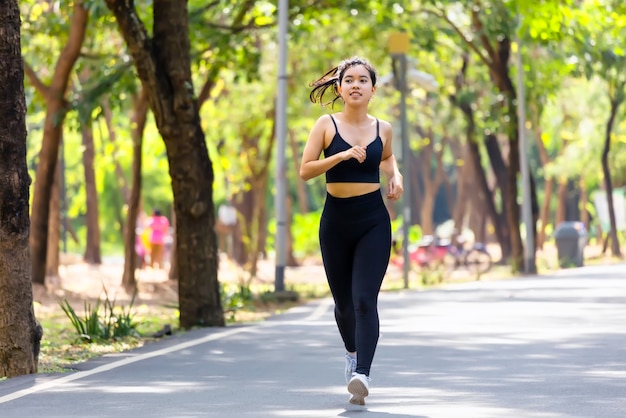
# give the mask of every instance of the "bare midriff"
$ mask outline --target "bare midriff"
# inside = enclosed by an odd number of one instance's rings
[[[327,183],[327,190],[330,195],[340,198],[344,198],[358,196],[370,193],[380,189],[380,184],[376,183]]]

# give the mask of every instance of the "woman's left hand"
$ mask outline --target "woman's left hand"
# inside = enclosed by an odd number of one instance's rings
[[[392,200],[398,200],[402,196],[403,190],[403,179],[401,174],[397,173],[397,174],[390,178],[388,185],[388,191],[386,197]]]

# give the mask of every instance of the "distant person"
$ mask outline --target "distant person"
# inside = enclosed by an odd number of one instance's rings
[[[165,244],[168,237],[170,224],[168,218],[162,214],[159,209],[155,209],[151,217],[148,219],[147,226],[150,230],[150,266],[153,268],[164,268],[164,263],[163,263],[165,248]]]
[[[364,405],[369,392],[370,370],[379,337],[378,295],[389,263],[392,241],[390,217],[381,194],[380,169],[386,174],[388,181],[387,198],[397,200],[403,192],[402,178],[392,151],[392,125],[368,114],[368,105],[376,90],[376,71],[368,61],[356,57],[343,61],[312,84],[310,100],[323,105],[340,100],[344,103],[343,111],[321,116],[312,128],[303,152],[299,176],[306,180],[325,174],[327,194],[319,228],[320,249],[328,282],[335,304],[335,317],[339,332],[345,346],[345,376],[351,404]],[[332,101],[324,103],[324,93],[331,94]]]

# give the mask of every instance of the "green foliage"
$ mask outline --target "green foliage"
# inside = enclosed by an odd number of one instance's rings
[[[480,35],[485,35],[493,41],[512,41],[516,32],[521,37],[530,121],[541,126],[540,138],[553,162],[540,168],[536,152],[531,155],[534,173],[577,179],[584,170],[587,189],[595,189],[603,182],[599,159],[605,119],[609,108],[607,91],[620,99],[619,81],[624,79],[624,2],[604,0],[574,2],[570,0],[487,0],[479,2],[436,0],[323,0],[312,7],[310,0],[293,0],[289,4],[288,104],[289,138],[287,175],[290,197],[295,201],[300,153],[315,119],[333,110],[308,103],[309,83],[347,56],[360,55],[370,59],[382,76],[392,71],[386,42],[390,33],[403,29],[411,35],[409,55],[419,69],[434,75],[441,87],[435,96],[426,98],[418,88],[407,97],[409,126],[433,130],[423,136],[411,133],[411,147],[417,156],[426,141],[438,142],[444,136],[454,139],[453,147],[461,148],[466,121],[446,103],[451,93],[474,110],[477,139],[485,132],[506,133],[508,103],[493,87],[492,75],[479,61],[477,50],[485,54]],[[251,187],[246,179],[257,176],[264,150],[272,149],[277,49],[277,2],[266,1],[220,0],[209,3],[193,0],[189,4],[193,78],[197,95],[207,86],[211,94],[200,111],[215,174],[215,202],[229,202],[237,192]],[[81,253],[85,240],[85,194],[82,161],[81,116],[94,118],[95,164],[103,249],[119,251],[127,209],[116,164],[121,166],[128,187],[132,162],[131,115],[133,96],[140,84],[130,66],[128,53],[110,12],[100,0],[89,0],[90,19],[87,39],[71,82],[70,108],[64,132],[67,214],[79,242],[70,241],[70,248]],[[68,37],[72,8],[29,0],[21,2],[24,59],[44,83],[49,83],[52,70]],[[166,148],[150,116],[143,141],[142,205],[147,211],[158,206],[170,216],[172,197]],[[296,257],[318,255],[317,227],[325,191],[322,177],[307,183],[308,214],[294,214],[292,229]],[[27,79],[29,167],[34,178],[45,115],[45,103]],[[626,129],[623,109],[616,119],[610,161],[618,185],[626,183]],[[398,92],[380,86],[370,108],[373,115],[394,122],[397,117]],[[268,250],[273,249],[274,232],[272,180],[267,191]],[[471,55],[462,91],[455,91],[454,84],[465,52]],[[112,108],[116,143],[102,117],[104,101]],[[457,155],[445,154],[444,159],[453,186]],[[140,17],[152,16],[152,1],[135,2]],[[394,221],[394,237],[399,235],[400,218]],[[152,19],[142,19],[150,36]],[[479,29],[472,24],[475,16],[483,26]],[[410,241],[418,241],[422,233],[415,233]],[[274,173],[272,160],[267,172]]]
[[[220,283],[220,292],[222,307],[226,315],[228,315],[231,321],[235,319],[235,316],[238,311],[250,306],[253,298],[253,294],[249,285],[237,284],[239,285]]]
[[[444,281],[447,271],[440,266],[436,266],[431,268],[419,268],[418,272],[422,286],[429,287],[440,284]]]
[[[65,298],[61,304],[61,307],[71,322],[81,339],[88,342],[92,341],[95,338],[99,338],[104,334],[103,325],[99,317],[100,300],[96,304],[95,309],[92,309],[91,304],[86,302],[85,303],[83,316],[78,315],[68,301]]]
[[[134,293],[128,306],[116,306],[115,299],[111,301],[105,288],[104,290],[106,297],[104,301],[105,317],[107,320],[107,324],[112,328],[112,337],[117,338],[129,336],[138,336],[137,327],[138,325],[134,319],[133,307],[137,292]]]
[[[393,236],[397,246],[402,246],[403,238],[403,217],[398,217],[392,221],[392,236]],[[422,239],[423,233],[420,225],[416,224],[409,226],[408,233],[409,245],[414,244],[418,242]]]
[[[294,252],[297,257],[303,257],[317,255],[319,254],[319,243],[318,232],[321,215],[321,209],[316,211],[305,214],[296,213],[293,217],[293,221],[291,226],[291,230],[293,238],[293,246]]]
[[[84,310],[82,316],[76,312],[66,298],[60,304],[63,311],[70,320],[76,332],[81,340],[88,343],[95,341],[115,340],[122,337],[133,336],[138,336],[137,327],[132,310],[136,294],[134,294],[128,307],[120,306],[116,306],[115,299],[111,300],[106,289],[104,289],[105,297],[104,301],[98,300],[94,307],[86,301],[84,303]]]

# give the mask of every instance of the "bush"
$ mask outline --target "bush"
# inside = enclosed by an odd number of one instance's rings
[[[117,307],[115,299],[111,300],[106,289],[104,289],[105,297],[104,301],[98,300],[94,306],[85,301],[83,315],[79,315],[65,298],[60,304],[62,309],[71,322],[80,339],[85,342],[113,340],[124,337],[131,336],[139,337],[137,329],[138,324],[134,320],[134,315],[132,312],[132,307],[135,301],[136,293],[132,297],[130,304],[126,309],[124,306]],[[99,314],[102,309],[102,316]]]
[[[319,254],[319,243],[318,232],[322,209],[304,214],[294,213],[291,225],[291,232],[293,240],[293,251],[297,257],[306,257]],[[268,225],[268,235],[266,243],[267,252],[275,250],[275,244],[276,224],[275,220],[271,220]]]
[[[230,319],[234,320],[236,312],[251,304],[253,297],[252,291],[249,285],[244,285],[220,284],[221,301],[224,313],[230,315]]]

